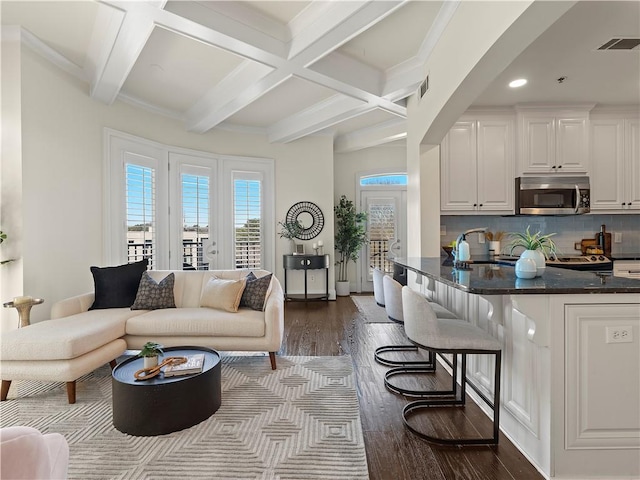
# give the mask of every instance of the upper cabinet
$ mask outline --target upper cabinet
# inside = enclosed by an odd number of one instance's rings
[[[593,116],[590,122],[591,182],[591,211],[598,211],[607,210],[613,212],[623,213],[627,211],[637,213],[640,209],[640,122],[636,115],[629,116],[625,118],[621,115],[607,114]]]
[[[493,214],[513,213],[514,203],[513,199],[514,191],[514,117],[509,115],[498,116],[465,116],[455,123],[441,144],[441,212],[446,215],[480,213]]]
[[[517,171],[518,175],[545,175],[557,173],[565,173],[572,174],[581,173],[585,174],[589,171],[588,158],[588,137],[589,111],[594,105],[576,107],[571,109],[552,109],[548,107],[535,107],[521,106],[517,107],[518,128],[518,143],[519,159]]]

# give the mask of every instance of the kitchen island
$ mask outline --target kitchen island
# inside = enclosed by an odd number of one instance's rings
[[[468,270],[455,269],[451,262],[441,258],[395,258],[395,276],[403,276],[411,286],[497,338],[503,344],[503,365],[501,405],[501,429],[547,478],[585,479],[640,478],[640,280],[548,267],[542,276],[529,280],[516,279],[513,263],[477,257]],[[478,354],[469,358],[467,377],[486,395],[492,395],[493,386],[492,362]]]

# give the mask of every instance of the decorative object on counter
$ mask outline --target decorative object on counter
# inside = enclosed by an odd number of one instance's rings
[[[359,257],[360,250],[367,240],[366,229],[364,223],[368,217],[365,212],[357,212],[353,201],[347,199],[343,194],[334,209],[336,217],[335,230],[335,247],[338,254],[338,259],[336,263],[338,267],[336,286],[336,295],[341,296],[349,296],[348,265],[350,261],[356,261]]]
[[[295,221],[291,222],[286,221],[284,222],[278,222],[281,228],[279,234],[280,238],[285,238],[289,240],[289,249],[288,253],[292,254],[296,252],[295,245],[295,239],[302,230],[302,226],[299,222]]]
[[[296,242],[295,247],[293,254],[296,255],[304,255],[305,253],[304,244],[297,244]]]
[[[455,259],[454,264],[455,268],[462,270],[470,269],[468,263],[470,260],[470,252],[469,245],[466,241],[466,235],[473,233],[483,233],[487,231],[487,227],[481,227],[477,228],[471,229],[460,234],[456,240],[457,247],[454,251],[454,255]]]
[[[608,257],[612,256],[611,255],[611,233],[606,232],[606,227],[603,223],[601,226],[601,231],[595,235],[596,241],[598,246],[601,251],[596,253],[603,254]]]
[[[543,275],[546,267],[545,260],[555,256],[557,248],[551,237],[556,234],[554,233],[544,235],[539,231],[534,234],[530,234],[530,226],[527,226],[525,233],[517,232],[513,232],[508,234],[511,239],[509,246],[511,255],[515,249],[521,247],[525,249],[521,254],[519,258],[530,258],[534,260],[537,268],[537,276]]]
[[[485,237],[489,244],[489,255],[495,256],[501,254],[501,241],[505,235],[505,232],[501,231],[497,231],[494,233],[490,231],[485,232]]]
[[[310,240],[318,236],[322,230],[324,225],[324,217],[322,211],[316,204],[306,201],[295,203],[286,214],[286,223],[294,223],[300,226],[300,230],[296,233],[295,238],[302,240]]]
[[[20,296],[14,297],[13,301],[3,303],[3,307],[8,308],[16,308],[18,315],[18,328],[26,327],[30,325],[30,313],[32,306],[41,304],[45,301],[40,298],[34,298],[30,296]]]
[[[160,344],[155,342],[149,341],[144,344],[143,347],[137,357],[143,357],[144,361],[144,369],[148,369],[154,367],[158,365],[158,356],[163,355],[163,346]]]
[[[448,246],[443,246],[442,249],[446,254],[447,256],[447,258],[453,258],[453,256],[452,252],[454,247]]]
[[[515,274],[517,278],[524,279],[532,279],[538,276],[537,271],[538,271],[536,263],[533,258],[523,257],[522,256],[515,262]]]

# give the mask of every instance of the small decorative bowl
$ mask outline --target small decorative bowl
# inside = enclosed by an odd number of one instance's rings
[[[443,246],[442,249],[447,255],[449,258],[453,258],[452,252],[453,248],[454,247],[447,246]]]

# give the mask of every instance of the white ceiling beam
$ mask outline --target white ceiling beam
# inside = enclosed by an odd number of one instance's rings
[[[310,69],[328,77],[339,80],[342,82],[376,95],[380,95],[384,81],[384,74],[380,70],[375,68],[337,51],[334,51],[311,66]]]
[[[139,10],[135,8],[126,9],[126,13],[122,19],[115,41],[103,43],[105,50],[101,52],[92,52],[97,60],[106,59],[94,70],[96,75],[90,91],[91,97],[108,105],[114,101],[137,59],[154,27],[153,19],[146,15],[144,10]],[[107,22],[117,21],[118,15],[113,15]],[[113,33],[113,28],[108,30]],[[148,8],[154,8],[150,4]],[[99,13],[105,11],[101,9]]]
[[[345,153],[385,144],[407,137],[407,120],[399,119],[385,122],[372,127],[365,128],[348,134],[337,137],[334,142],[334,151],[338,153]]]
[[[290,142],[328,127],[370,111],[375,108],[360,100],[340,95],[336,95],[278,122],[267,130],[269,142]]]
[[[219,83],[212,88],[191,107],[186,115],[186,128],[191,131],[202,133],[217,125],[246,106],[257,98],[278,85],[291,76],[281,71],[276,71],[272,68],[252,61],[245,61]]]

